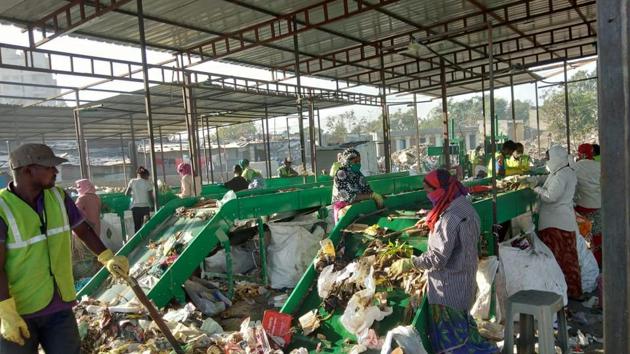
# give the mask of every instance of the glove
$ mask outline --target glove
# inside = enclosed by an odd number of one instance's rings
[[[105,266],[110,273],[114,275],[119,277],[124,278],[128,277],[129,271],[129,266],[128,259],[123,256],[114,256],[113,252],[109,249],[107,249],[98,255],[98,261]]]
[[[413,263],[411,259],[412,258],[406,258],[404,259],[400,259],[394,262],[390,267],[389,273],[393,276],[397,276],[402,274],[408,271],[414,267]]]
[[[21,316],[17,312],[15,301],[12,297],[0,302],[0,333],[4,339],[19,344],[21,347],[25,343],[24,339],[30,338],[30,333],[27,325]]]
[[[529,185],[530,188],[533,188],[537,186],[539,181],[537,177],[533,176],[526,178],[526,184]]]
[[[374,201],[375,202],[378,209],[382,209],[383,207],[384,197],[381,195],[377,193],[373,192],[371,196],[371,197]]]
[[[543,189],[545,188],[540,187],[537,187],[533,188],[534,192],[540,195],[541,194],[543,194],[545,190]]]

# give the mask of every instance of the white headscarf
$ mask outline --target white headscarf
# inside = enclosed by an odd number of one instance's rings
[[[569,162],[567,150],[563,147],[559,145],[552,145],[549,150],[549,159],[546,163],[547,170],[551,173],[555,173],[561,168],[569,165]]]

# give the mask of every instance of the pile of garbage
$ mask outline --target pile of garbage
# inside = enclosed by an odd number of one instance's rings
[[[428,156],[428,145],[420,145],[418,150],[415,146],[411,148],[396,151],[391,154],[391,158],[392,164],[402,171],[409,170],[415,170],[420,163],[420,172],[428,172],[436,168],[438,162],[437,158]]]
[[[414,250],[407,243],[397,241],[393,242],[380,238],[371,238],[363,254],[351,262],[344,261],[345,247],[341,246],[337,251],[329,239],[322,241],[320,250],[314,262],[315,269],[320,273],[317,282],[318,295],[323,300],[320,308],[311,310],[298,319],[304,335],[315,333],[321,323],[338,311],[343,313],[340,320],[345,328],[357,337],[356,353],[368,349],[381,349],[383,342],[371,328],[375,321],[380,321],[393,313],[392,307],[388,306],[389,292],[393,289],[401,289],[411,297],[411,306],[418,308],[426,279],[422,271],[414,268],[400,274],[393,272],[392,266],[397,260],[410,258]],[[368,228],[368,232],[373,230]]]

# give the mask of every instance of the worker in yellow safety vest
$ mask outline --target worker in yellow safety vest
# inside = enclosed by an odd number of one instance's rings
[[[511,140],[508,140],[502,144],[501,151],[497,151],[495,155],[496,165],[495,165],[497,176],[502,177],[506,175],[507,165],[507,161],[512,155],[516,148],[516,143]],[[492,176],[492,159],[490,159],[487,167],[488,171],[487,172],[488,176]]]
[[[506,164],[506,176],[515,175],[521,175],[526,174],[531,170],[530,162],[531,160],[529,156],[524,154],[524,146],[520,143],[516,143],[516,148],[511,156],[507,159]]]
[[[250,163],[248,159],[241,159],[239,163],[242,169],[242,177],[249,183],[250,183],[257,177],[262,177],[261,173],[252,168],[249,167]]]
[[[72,232],[94,253],[109,272],[117,276],[127,276],[129,268],[127,257],[115,256],[111,250],[107,249],[64,190],[54,185],[58,171],[56,166],[68,160],[55,156],[50,147],[42,144],[24,144],[10,153],[9,162],[14,178],[7,188],[0,191],[0,353],[16,353],[37,354],[40,344],[45,353],[80,353],[80,339],[76,322],[72,309],[76,302],[72,268]]]
[[[342,156],[342,153],[338,153],[337,156],[337,161],[333,162],[333,163],[330,169],[329,174],[330,177],[334,178],[336,174],[341,167],[342,165],[340,161]]]
[[[285,178],[298,176],[298,172],[292,168],[292,160],[290,157],[286,157],[283,162],[283,165],[277,169],[278,175],[281,178]]]

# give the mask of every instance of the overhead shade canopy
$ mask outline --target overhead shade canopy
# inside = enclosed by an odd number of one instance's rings
[[[292,76],[295,69],[293,46],[293,33],[298,33],[300,73],[339,80],[341,87],[360,84],[381,85],[383,79],[391,90],[438,95],[440,87],[440,58],[444,59],[448,95],[478,91],[482,77],[487,77],[489,70],[487,20],[492,23],[496,71],[514,73],[514,83],[535,81],[536,76],[526,74],[529,68],[549,63],[595,55],[597,51],[596,45],[595,0],[550,1],[546,0],[381,0],[362,1],[342,0],[315,1],[281,0],[270,1],[224,0],[202,0],[182,2],[167,0],[144,1],[144,9],[147,44],[153,48],[190,54],[193,62],[214,59],[273,69],[279,77]],[[103,14],[95,20],[71,29],[72,34],[120,43],[138,44],[138,31],[135,1],[119,1],[119,7],[111,11],[102,10]],[[25,0],[0,10],[0,19],[41,28],[41,21],[46,19],[48,33],[52,33],[50,14],[57,10],[64,16],[66,12],[79,17],[81,5],[94,12],[94,2],[84,1]],[[59,32],[65,31],[63,21],[58,17]],[[410,40],[418,44],[409,47]]]
[[[225,126],[275,117],[292,115],[296,113],[295,97],[290,95],[260,95],[237,92],[227,92],[218,88],[206,87],[193,89],[197,103],[197,117],[207,117],[207,121],[210,126]],[[86,139],[119,138],[121,133],[126,139],[131,136],[131,116],[133,115],[133,127],[137,137],[146,137],[148,133],[144,108],[144,91],[135,91],[96,101],[83,102],[84,109],[79,112]],[[41,141],[42,137],[46,139],[75,139],[76,135],[72,107],[29,106],[25,108],[21,106],[0,105],[0,124],[7,129],[0,129],[0,140],[30,140]],[[161,129],[163,135],[185,131],[186,127],[181,88],[170,85],[159,85],[151,88],[153,121],[156,132]],[[341,106],[348,103],[320,100],[315,101],[315,107],[321,109]]]

